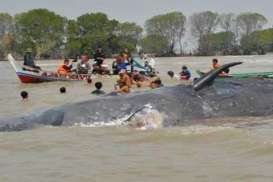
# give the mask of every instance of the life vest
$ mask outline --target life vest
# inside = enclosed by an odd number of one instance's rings
[[[212,65],[212,69],[217,69],[221,66],[217,63]]]
[[[230,75],[224,71],[223,71],[218,75],[221,77],[226,77]],[[220,65],[216,63],[217,64],[213,64],[213,70],[216,69],[217,69],[221,66]]]
[[[59,66],[59,68],[57,69],[57,73],[63,75],[65,75],[69,73],[70,72],[70,68],[69,70],[68,66],[64,65],[63,65]]]

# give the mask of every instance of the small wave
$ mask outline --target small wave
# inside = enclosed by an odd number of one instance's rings
[[[123,118],[119,119],[109,122],[105,122],[101,121],[102,122],[85,123],[79,122],[81,123],[75,123],[74,126],[79,127],[91,128],[106,127],[121,126],[127,125],[126,118],[130,117],[130,115],[128,115]]]
[[[108,122],[100,121],[101,122],[84,123],[80,122],[73,125],[79,127],[93,128],[104,127],[123,126],[127,126],[138,129],[139,130],[145,130],[161,128],[162,126],[163,120],[163,116],[149,104],[147,104],[142,107],[136,111],[121,118],[113,121]]]
[[[130,122],[129,126],[130,126],[139,130],[148,130],[162,128],[164,119],[162,114],[158,111],[154,109],[153,109],[152,105],[148,104],[144,106],[143,109],[136,113],[130,118]]]

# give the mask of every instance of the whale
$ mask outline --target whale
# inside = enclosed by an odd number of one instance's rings
[[[137,116],[144,119],[147,114],[156,113],[161,122],[162,127],[167,127],[192,124],[195,121],[200,121],[212,118],[235,117],[247,117],[268,116],[273,115],[273,81],[266,79],[258,79],[254,78],[244,79],[238,79],[230,78],[220,80],[216,79],[219,74],[228,68],[241,64],[241,61],[224,65],[217,69],[210,72],[197,80],[191,85],[179,85],[168,87],[163,87],[156,89],[117,96],[107,95],[94,100],[88,100],[81,102],[64,105],[29,114],[29,115],[11,118],[0,118],[0,132],[11,131],[20,131],[37,127],[42,125],[51,126],[62,126],[67,127],[82,124],[86,125],[91,124],[98,125],[101,123],[110,124],[117,120],[122,124],[129,124]]]

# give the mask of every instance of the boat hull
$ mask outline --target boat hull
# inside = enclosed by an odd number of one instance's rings
[[[62,76],[47,76],[41,75],[41,76],[33,74],[29,74],[24,72],[18,72],[16,73],[18,77],[22,83],[40,83],[45,82],[62,81],[82,81],[92,77],[89,75],[80,75]]]
[[[25,70],[16,64],[15,60],[11,54],[9,54],[8,57],[8,59],[10,63],[14,69],[18,77],[22,83],[39,83],[43,82],[62,81],[79,81],[86,80],[92,77],[88,74],[84,75],[73,75],[75,74],[67,75],[59,75],[55,73],[48,73],[46,72],[42,73],[38,73],[30,71]]]
[[[244,73],[234,74],[230,74],[227,76],[221,76],[217,77],[220,79],[231,78],[268,78],[273,79],[273,72],[259,72],[255,73]],[[198,70],[196,73],[200,76],[202,77],[202,76],[206,74],[207,73],[202,72]]]
[[[19,78],[22,83],[40,83],[44,81],[40,78],[29,75],[28,75],[17,73],[18,78]]]

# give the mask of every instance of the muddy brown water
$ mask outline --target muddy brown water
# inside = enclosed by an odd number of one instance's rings
[[[61,181],[70,182],[103,181],[137,181],[162,182],[171,181],[273,181],[273,116],[264,118],[231,118],[215,119],[212,126],[196,125],[184,127],[164,128],[153,130],[141,131],[126,127],[115,126],[111,127],[74,127],[64,128],[43,127],[22,132],[0,133],[0,182],[15,182],[19,181],[30,182],[57,182]],[[0,117],[20,115],[59,105],[96,98],[89,93],[94,89],[94,84],[90,86],[83,82],[63,83],[21,84],[17,78],[8,62],[0,62]],[[209,70],[210,62],[213,57],[191,57],[189,58],[157,58],[157,68],[165,85],[172,85],[180,83],[165,76],[166,72],[171,69],[178,73],[183,63],[193,70]],[[236,61],[245,61],[244,65],[233,68],[231,72],[268,71],[273,71],[273,55],[260,56],[219,57],[221,63]],[[113,84],[116,78],[95,78],[104,82],[105,91],[110,92],[113,88]],[[54,61],[39,62],[44,69],[53,70],[58,63]],[[21,102],[19,92],[26,89],[30,95],[30,99],[26,102]],[[67,89],[67,94],[61,96],[58,89],[64,85]],[[249,125],[249,123],[262,123]]]

